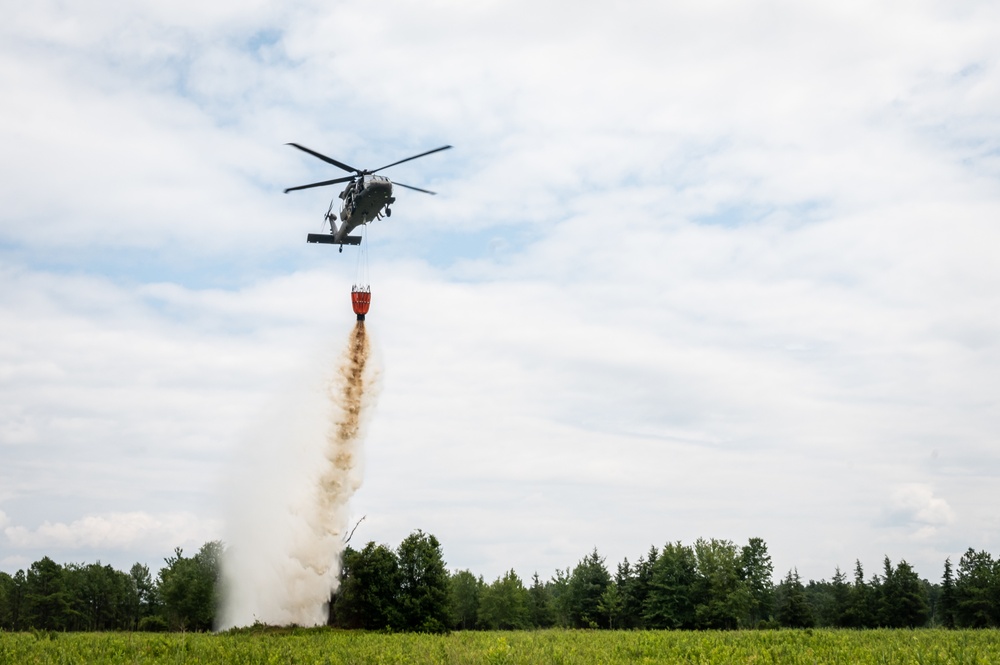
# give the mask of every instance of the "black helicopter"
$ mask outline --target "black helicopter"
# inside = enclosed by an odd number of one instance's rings
[[[399,183],[394,183],[385,176],[375,175],[378,171],[453,147],[447,145],[407,158],[373,170],[361,170],[333,159],[296,143],[287,144],[318,158],[343,170],[354,173],[350,176],[284,189],[285,194],[292,191],[347,182],[348,186],[338,195],[342,200],[340,216],[341,227],[336,226],[337,214],[332,212],[333,200],[326,216],[331,228],[331,233],[308,234],[306,242],[333,244],[339,244],[341,253],[344,244],[359,245],[362,237],[349,235],[354,229],[375,219],[381,219],[383,208],[386,216],[392,215],[390,205],[395,202],[392,192],[393,184],[434,196],[435,192]]]

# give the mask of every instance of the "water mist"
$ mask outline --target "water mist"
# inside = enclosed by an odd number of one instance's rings
[[[226,538],[227,551],[223,561],[223,599],[217,628],[222,629],[253,624],[314,626],[327,623],[329,595],[337,588],[349,522],[348,501],[362,482],[361,453],[364,425],[377,394],[377,374],[370,361],[370,345],[363,321],[358,321],[348,340],[348,346],[321,394],[291,400],[266,419],[269,424],[256,431],[236,475]]]

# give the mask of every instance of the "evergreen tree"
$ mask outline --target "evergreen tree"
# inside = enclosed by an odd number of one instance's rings
[[[876,599],[874,589],[865,582],[863,568],[859,560],[856,560],[854,580],[848,595],[848,605],[845,617],[845,625],[854,628],[875,628],[876,622],[874,607]]]
[[[938,610],[940,624],[946,628],[954,628],[956,624],[956,595],[955,586],[950,558],[946,558],[943,575]]]
[[[835,625],[836,610],[833,585],[825,580],[815,581],[810,579],[804,586],[806,600],[813,618],[815,627],[827,627]]]
[[[555,625],[562,627],[572,627],[571,608],[572,601],[569,589],[569,582],[571,575],[571,571],[568,567],[565,571],[557,568],[552,578],[546,586],[550,600],[550,607]]]
[[[537,572],[535,572],[532,579],[532,584],[528,591],[529,624],[534,627],[539,628],[551,627],[555,622],[552,609],[550,589],[541,581]]]
[[[608,618],[607,628],[611,629],[620,628],[623,604],[621,595],[616,584],[611,582],[606,588],[599,600],[597,609],[599,614]]]
[[[869,627],[881,627],[880,604],[883,591],[882,586],[882,579],[877,575],[873,575],[869,580],[867,584],[868,593],[867,600],[867,614],[870,618]]]
[[[636,578],[636,574],[627,557],[618,565],[613,581],[613,584],[616,588],[621,606],[619,613],[619,621],[622,627],[634,627],[631,611],[634,604],[633,590]]]
[[[850,600],[850,585],[848,584],[846,574],[837,566],[831,583],[832,591],[833,608],[832,625],[836,627],[850,627],[850,622],[849,606]]]
[[[925,625],[930,615],[929,604],[924,585],[910,565],[902,560],[894,570],[887,556],[884,561],[885,575],[882,581],[880,604],[880,625],[892,628],[912,628]]]
[[[879,627],[887,627],[891,628],[896,627],[895,609],[895,602],[896,600],[894,590],[895,585],[894,574],[895,572],[888,556],[884,556],[883,573],[877,599],[876,622]]]
[[[806,628],[814,625],[814,618],[806,599],[805,589],[801,582],[797,569],[792,569],[780,585],[777,602],[776,612],[778,620],[782,626],[792,628]]]
[[[108,565],[103,566],[99,563],[84,565],[68,565],[64,567],[64,575],[70,609],[65,625],[67,630],[99,631],[128,629],[131,625],[129,612],[130,586],[128,576]]]
[[[12,576],[13,584],[12,591],[8,598],[8,607],[11,626],[11,630],[23,630],[29,627],[26,615],[26,610],[27,580],[24,570],[19,570]]]
[[[645,557],[641,556],[634,566],[630,565],[627,558],[618,567],[615,578],[615,583],[618,589],[621,600],[621,614],[619,620],[619,627],[627,629],[645,628],[644,608],[649,592],[653,566],[659,555],[657,548],[653,545]]]
[[[676,628],[691,629],[695,627],[695,617],[697,573],[697,563],[694,551],[678,542],[666,544],[651,567],[649,590],[643,606],[643,618],[645,627],[656,629]]]
[[[592,553],[584,557],[572,571],[567,589],[569,618],[572,626],[580,628],[596,628],[607,624],[608,617],[602,614],[600,609],[600,600],[611,583],[611,578],[602,558],[595,547]]]
[[[0,631],[19,631],[19,619],[21,599],[23,591],[15,577],[0,570]]]
[[[66,628],[70,612],[69,596],[66,590],[64,568],[46,556],[31,565],[27,571],[24,600],[24,626],[44,630],[62,630]]]
[[[1000,576],[997,565],[989,553],[984,551],[976,552],[970,547],[959,561],[955,583],[955,595],[956,599],[955,616],[957,626],[965,628],[978,628],[991,627],[1000,625]]]

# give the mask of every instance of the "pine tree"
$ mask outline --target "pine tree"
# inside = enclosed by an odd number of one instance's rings
[[[805,589],[801,582],[797,569],[791,569],[782,582],[777,605],[777,618],[782,626],[792,628],[805,628],[814,626],[814,618],[806,598]]]
[[[540,580],[539,574],[535,572],[532,579],[532,584],[528,591],[529,624],[537,628],[546,628],[554,625],[554,618],[552,608],[550,588]]]
[[[831,583],[833,600],[833,621],[832,625],[839,627],[850,627],[850,622],[849,606],[850,600],[850,586],[847,582],[846,574],[837,566]]]
[[[608,617],[600,611],[600,601],[611,581],[610,575],[604,563],[604,558],[599,556],[596,547],[592,553],[584,557],[574,569],[570,577],[567,591],[569,596],[569,616],[572,626],[580,628],[596,628],[607,624]]]
[[[656,629],[678,628],[691,629],[695,628],[695,612],[697,587],[697,563],[694,551],[689,547],[678,542],[666,544],[651,567],[649,589],[643,607],[643,618],[645,627]]]
[[[940,624],[946,628],[955,628],[956,596],[955,585],[951,566],[950,557],[945,560],[938,611]]]

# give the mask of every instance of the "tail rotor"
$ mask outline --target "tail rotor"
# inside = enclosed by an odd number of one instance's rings
[[[335,202],[331,199],[330,205],[327,212],[324,217],[324,225],[329,222],[330,229],[330,233],[334,235],[337,231],[337,227],[336,222],[337,217],[336,213],[333,213],[332,210]]]

